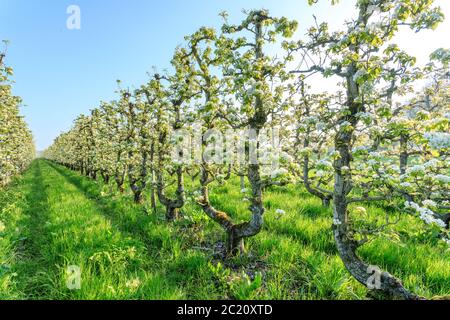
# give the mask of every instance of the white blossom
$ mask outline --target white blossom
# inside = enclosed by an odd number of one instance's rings
[[[441,174],[438,174],[434,176],[434,180],[435,179],[441,182],[446,183],[450,183],[450,176],[445,175]]]
[[[355,153],[361,151],[367,151],[371,148],[367,146],[358,146],[354,148],[353,148],[352,152]]]
[[[434,200],[427,199],[423,201],[422,200],[422,204],[426,207],[430,207],[435,208],[437,206],[436,202],[432,201]]]
[[[414,202],[405,202],[405,207],[413,209],[419,213],[419,215],[420,219],[424,221],[427,224],[435,224],[442,228],[446,228],[446,224],[440,219],[435,218],[435,215],[433,211],[427,208],[421,207],[416,203]]]
[[[351,123],[347,121],[344,121],[339,124],[339,128],[346,128],[351,127]]]
[[[316,130],[321,131],[325,129],[326,128],[326,124],[322,122],[320,122],[316,124]]]
[[[293,161],[293,157],[287,153],[286,152],[282,152],[280,156],[282,160],[285,160],[287,162],[291,162]]]
[[[126,287],[132,289],[137,289],[140,285],[141,283],[139,279],[137,278],[135,279],[133,279],[126,282]]]
[[[450,148],[450,133],[442,132],[434,132],[430,133],[425,133],[424,136],[426,140],[427,138],[429,145],[435,149],[439,149]]]
[[[275,170],[271,173],[271,177],[274,178],[287,174],[288,172],[287,170],[283,168],[278,168],[280,169]]]
[[[378,13],[380,12],[380,8],[376,5],[372,4],[368,6],[366,11],[369,15],[374,13]]]
[[[439,163],[439,162],[436,158],[432,159],[423,164],[425,166],[423,167],[429,168],[436,167]]]
[[[422,165],[415,165],[411,167],[406,170],[407,173],[420,173],[425,171],[425,167]]]
[[[318,166],[331,167],[332,167],[332,163],[329,161],[325,159],[322,159],[318,161],[317,164]]]
[[[401,188],[402,187],[406,187],[405,188],[411,187],[411,183],[407,182],[404,182],[400,183]]]

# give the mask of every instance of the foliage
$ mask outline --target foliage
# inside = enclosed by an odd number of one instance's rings
[[[35,151],[32,134],[20,113],[19,108],[22,102],[20,98],[12,94],[12,80],[10,79],[13,74],[13,70],[4,63],[5,54],[0,51],[0,145],[0,188],[9,183],[13,177],[26,169],[35,156]]]

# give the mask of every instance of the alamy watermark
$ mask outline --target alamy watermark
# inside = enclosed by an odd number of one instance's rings
[[[217,165],[232,164],[238,165],[253,164],[257,164],[265,166],[269,166],[273,169],[278,169],[282,150],[280,139],[279,128],[274,127],[257,130],[249,128],[236,130],[228,129],[223,131],[218,129],[206,129],[198,125],[194,125],[182,129],[176,130],[171,134],[169,144],[171,145],[170,158],[174,164],[187,165],[204,163]]]
[[[72,30],[80,30],[81,28],[81,10],[79,6],[77,5],[71,5],[67,7],[66,12],[69,15],[66,21],[66,25],[67,29]]]
[[[71,265],[67,267],[66,272],[66,287],[70,290],[80,290],[81,288],[81,268],[75,265]]]
[[[370,265],[369,265],[367,269],[367,273],[370,275],[367,280],[366,284],[368,289],[372,290],[377,289],[377,290],[381,289],[381,276],[382,272],[380,268],[378,266]]]

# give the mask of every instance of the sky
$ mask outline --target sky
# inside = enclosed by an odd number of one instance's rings
[[[117,79],[121,80],[124,87],[136,88],[148,80],[147,72],[155,67],[159,70],[170,68],[170,61],[176,46],[183,43],[184,36],[192,33],[202,26],[219,27],[222,21],[218,14],[224,10],[228,12],[230,22],[238,22],[243,18],[242,9],[266,8],[275,16],[284,16],[299,21],[299,30],[294,38],[299,39],[313,22],[311,15],[315,14],[319,21],[328,21],[332,30],[342,25],[354,12],[354,0],[341,0],[339,5],[331,6],[327,0],[321,0],[317,5],[309,7],[306,0],[169,0],[162,1],[144,0],[0,0],[0,40],[10,40],[7,50],[6,64],[14,69],[14,94],[23,98],[21,111],[33,132],[38,150],[46,149],[60,133],[70,129],[73,120],[79,115],[97,107],[101,101],[109,101],[116,98]],[[440,47],[450,48],[450,0],[437,0],[436,4],[440,5],[448,19],[434,31],[425,31],[415,34],[410,31],[401,32],[395,42],[418,58],[419,64],[425,64],[431,52]],[[66,9],[71,5],[77,5],[81,11],[81,29],[69,30],[66,23],[69,16]]]

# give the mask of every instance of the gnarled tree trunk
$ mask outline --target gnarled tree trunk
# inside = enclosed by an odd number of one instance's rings
[[[103,180],[105,184],[109,184],[110,180],[110,177],[107,171],[108,170],[101,170],[101,175]]]
[[[119,191],[119,192],[123,194],[125,192],[124,183],[125,177],[124,179],[125,174],[123,173],[124,174],[117,173],[115,176],[115,180],[117,187]]]
[[[352,128],[339,129],[335,137],[335,148],[339,155],[334,162],[335,178],[333,196],[333,227],[334,237],[339,255],[350,274],[359,282],[375,292],[380,293],[394,299],[419,299],[417,295],[411,293],[403,287],[400,281],[390,274],[382,271],[376,266],[372,266],[362,261],[356,253],[359,243],[354,239],[352,226],[348,216],[348,208],[347,197],[353,188],[350,170],[352,158],[351,155],[351,143],[357,123],[356,115],[364,107],[355,100],[358,95],[358,88],[351,76],[347,80],[347,103],[351,113],[340,120],[350,122]]]
[[[166,196],[164,189],[164,181],[162,169],[157,172],[157,193],[159,201],[166,207],[166,217],[167,221],[171,221],[175,220],[179,218],[179,209],[183,207],[185,203],[185,196],[184,183],[183,170],[181,166],[177,169],[176,176],[177,174],[177,188],[174,200]]]
[[[129,165],[129,176],[130,186],[132,191],[134,195],[134,202],[141,205],[144,201],[143,192],[146,186],[147,172],[147,153],[144,146],[143,148],[142,161],[140,166],[140,170],[139,177],[136,178],[133,174],[134,166]]]

